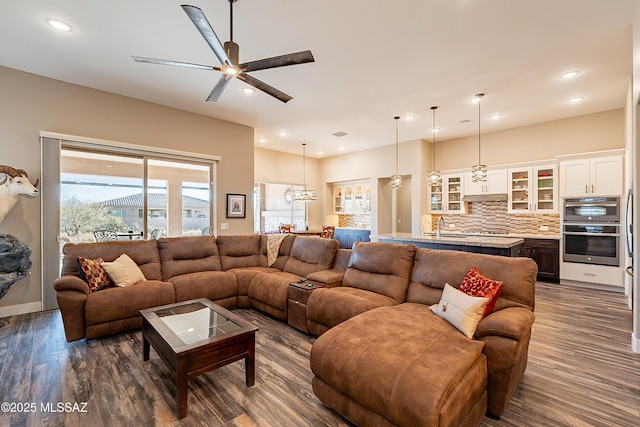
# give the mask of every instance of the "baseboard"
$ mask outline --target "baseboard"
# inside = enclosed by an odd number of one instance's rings
[[[38,301],[34,302],[16,305],[4,307],[0,307],[0,318],[5,317],[36,312],[42,311],[42,301]]]
[[[632,338],[631,336],[632,344],[632,351],[635,353],[640,353],[640,340],[638,336],[634,333],[632,333]]]

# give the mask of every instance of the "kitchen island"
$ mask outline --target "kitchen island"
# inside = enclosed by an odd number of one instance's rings
[[[512,257],[516,257],[521,255],[524,239],[517,237],[501,237],[482,235],[443,234],[439,237],[432,233],[419,234],[405,233],[384,233],[376,236],[372,236],[372,241],[386,242],[402,244],[413,244],[418,247],[431,249],[450,250],[498,255]]]

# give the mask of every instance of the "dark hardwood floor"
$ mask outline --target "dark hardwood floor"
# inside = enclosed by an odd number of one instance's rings
[[[310,385],[309,352],[314,339],[253,310],[235,310],[239,314],[259,327],[257,335],[256,386],[247,389],[244,380],[244,363],[240,361],[189,381],[188,416],[179,422],[175,416],[175,387],[170,372],[152,348],[150,362],[142,362],[141,332],[133,332],[86,342],[66,343],[58,310],[0,319],[0,402],[13,403],[14,412],[0,411],[0,426],[146,426],[159,425],[247,427],[254,426],[351,426],[348,422],[321,404],[314,396]],[[536,318],[530,347],[528,370],[500,421],[486,417],[482,426],[640,426],[640,355],[632,353],[630,347],[631,315],[621,294],[537,283]]]

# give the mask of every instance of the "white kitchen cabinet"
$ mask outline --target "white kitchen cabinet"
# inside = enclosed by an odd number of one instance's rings
[[[563,197],[572,196],[576,197],[587,196],[618,196],[623,194],[623,156],[611,156],[609,157],[599,157],[562,161],[560,163],[560,195]]]
[[[508,170],[508,213],[558,213],[558,206],[557,165],[542,165],[533,167],[514,168]]]
[[[494,170],[488,170],[487,175],[487,182],[473,182],[473,178],[472,173],[465,173],[465,181],[464,185],[465,191],[465,195],[499,194],[507,193],[508,185],[508,173],[507,169],[498,169]]]
[[[371,186],[369,182],[360,182],[358,183],[354,183],[353,187],[354,189],[353,193],[354,197],[354,214],[366,214],[371,213]]]
[[[463,174],[453,174],[451,175],[443,175],[440,184],[429,184],[430,213],[440,213],[455,214],[466,213],[466,208],[462,198],[464,194],[463,188]]]

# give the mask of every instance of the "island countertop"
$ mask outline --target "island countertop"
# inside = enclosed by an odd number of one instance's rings
[[[438,239],[435,234],[398,233],[383,233],[375,236],[371,236],[372,241],[396,241],[407,242],[424,243],[428,242],[446,245],[459,245],[479,247],[504,248],[510,248],[515,247],[524,243],[524,239],[516,237],[500,237],[480,235],[443,234]]]

